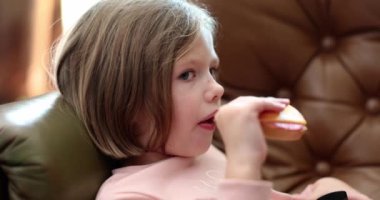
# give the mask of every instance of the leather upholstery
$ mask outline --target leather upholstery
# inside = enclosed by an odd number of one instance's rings
[[[340,178],[374,199],[380,199],[380,151],[378,146],[380,137],[380,0],[336,0],[332,1],[302,0],[202,0],[207,4],[220,23],[219,35],[217,39],[217,48],[221,61],[220,80],[226,89],[225,99],[229,100],[240,95],[273,96],[291,98],[292,102],[304,115],[308,123],[309,130],[302,140],[294,142],[269,141],[269,155],[263,170],[264,178],[271,180],[277,190],[292,192],[298,191],[318,178],[328,176]],[[113,164],[99,153],[90,141],[83,127],[70,108],[55,92],[33,99],[0,106],[0,199],[93,199],[99,186],[109,174]]]
[[[94,199],[97,191],[100,185],[110,174],[110,170],[113,162],[109,161],[100,154],[92,143],[79,119],[74,114],[70,107],[60,97],[57,93],[50,93],[45,95],[24,101],[8,104],[0,105],[0,199],[9,199],[13,200],[24,199],[32,200],[37,199],[68,199],[79,200]]]
[[[380,1],[376,0],[286,0],[282,1],[274,0],[202,0],[216,17],[220,24],[217,42],[217,51],[221,60],[220,81],[226,88],[225,99],[229,100],[241,95],[270,96],[290,98],[292,104],[302,112],[308,122],[308,131],[301,141],[293,142],[269,141],[269,154],[263,172],[265,178],[274,182],[274,187],[278,190],[290,192],[299,191],[308,184],[321,177],[330,176],[340,178],[374,199],[380,199],[380,155]]]

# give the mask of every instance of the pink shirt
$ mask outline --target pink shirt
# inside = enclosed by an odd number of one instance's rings
[[[113,175],[103,183],[97,195],[97,200],[145,199],[182,200],[209,199],[223,199],[227,200],[246,199],[271,200],[284,200],[299,199],[294,196],[278,192],[272,190],[272,184],[266,181],[238,180],[224,179],[225,164],[226,162],[224,154],[219,151],[213,146],[206,153],[199,157],[193,158],[172,157],[152,164],[136,166],[129,166],[120,168],[113,170]]]

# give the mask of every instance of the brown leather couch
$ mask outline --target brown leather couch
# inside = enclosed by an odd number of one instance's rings
[[[291,98],[292,102],[304,115],[308,122],[309,131],[301,141],[291,142],[283,142],[269,141],[269,155],[263,171],[264,177],[274,182],[274,187],[280,191],[296,192],[320,177],[333,176],[345,181],[374,199],[380,199],[380,151],[378,145],[380,141],[380,53],[380,0],[343,0],[327,1],[305,0],[301,1],[281,0],[203,0],[220,21],[220,30],[217,43],[217,48],[221,61],[220,80],[226,88],[225,100],[229,100],[240,95],[274,96]],[[100,154],[90,141],[82,124],[74,114],[69,106],[54,92],[36,98],[0,106],[0,199],[76,199],[80,200],[93,199],[99,186],[109,175],[114,163]]]
[[[217,50],[221,60],[220,82],[225,86],[225,99],[229,100],[241,95],[270,96],[290,98],[292,103],[303,113],[308,123],[308,131],[301,141],[293,142],[269,141],[269,154],[263,172],[265,178],[274,182],[274,187],[278,190],[289,192],[300,191],[308,184],[319,178],[329,176],[336,177],[346,182],[374,199],[380,199],[380,24],[380,0],[235,0],[200,0],[209,7],[220,23]]]

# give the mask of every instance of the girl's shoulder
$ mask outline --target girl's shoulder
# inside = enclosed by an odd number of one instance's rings
[[[216,185],[223,178],[225,162],[224,154],[214,147],[211,147],[207,152],[200,156],[195,158],[173,157],[150,164],[129,166],[118,168],[114,170],[112,176],[110,177],[104,182],[99,191],[99,195],[104,194],[110,195],[110,193],[117,194],[140,193],[150,196],[159,197],[165,199],[169,199],[165,191],[170,191],[174,188],[179,191],[186,192],[190,188],[202,188],[202,192],[210,190],[208,188],[204,189],[204,182],[213,183],[212,185]]]

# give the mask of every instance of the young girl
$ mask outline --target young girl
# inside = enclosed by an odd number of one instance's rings
[[[260,180],[260,170],[266,156],[267,148],[257,116],[264,110],[280,111],[290,102],[286,99],[241,97],[219,108],[223,89],[215,80],[219,62],[213,43],[215,23],[206,11],[191,3],[181,0],[105,0],[97,4],[86,13],[63,42],[57,52],[56,73],[57,85],[65,100],[72,105],[84,123],[93,141],[102,152],[116,159],[123,160],[124,166],[113,171],[113,175],[102,185],[97,196],[98,200],[127,199],[305,199],[312,197],[314,191],[321,191],[320,187],[311,186],[301,194],[291,195],[276,192],[271,189],[271,183]],[[225,142],[226,156],[211,145],[213,133],[217,126]],[[347,186],[346,190],[358,196],[360,195]]]

